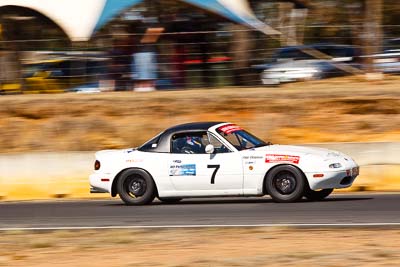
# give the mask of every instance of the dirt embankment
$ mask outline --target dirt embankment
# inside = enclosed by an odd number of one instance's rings
[[[127,230],[77,231],[39,232],[33,233],[21,232],[1,233],[0,240],[0,266],[14,267],[21,266],[61,267],[68,266],[83,266],[87,267],[102,266],[115,267],[142,266],[230,266],[296,266],[300,267],[317,266],[361,266],[365,267],[378,266],[400,266],[400,231],[379,229],[375,230],[359,229],[295,229],[275,228],[215,229],[208,229],[171,229]]]
[[[77,94],[0,96],[0,152],[51,151],[75,151],[130,147],[139,145],[167,127],[177,124],[195,121],[229,121],[237,123],[264,139],[276,143],[300,143],[364,141],[400,141],[400,78],[393,77],[387,80],[376,82],[366,82],[356,78],[350,78],[289,84],[278,88],[234,88],[142,93],[129,92],[119,93],[106,93],[93,95]]]

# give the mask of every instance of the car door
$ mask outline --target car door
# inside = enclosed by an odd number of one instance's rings
[[[189,132],[176,134],[172,137],[171,144],[171,155],[168,167],[168,174],[175,189],[180,195],[187,196],[227,195],[242,195],[243,191],[243,175],[242,160],[238,152],[233,152],[228,149],[214,136],[204,131],[200,132]],[[210,144],[210,138],[215,148],[214,154],[205,154],[205,149],[206,145]]]

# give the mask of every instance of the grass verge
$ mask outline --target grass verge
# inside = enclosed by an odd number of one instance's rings
[[[219,229],[209,228],[207,229],[174,229],[126,230],[31,232],[6,232],[1,234],[0,241],[0,266],[84,266],[88,267],[95,266],[214,266],[352,266],[397,266],[400,262],[400,230],[392,229],[309,229],[277,228],[235,228]]]

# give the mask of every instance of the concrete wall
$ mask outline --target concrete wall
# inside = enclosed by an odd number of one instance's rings
[[[400,142],[371,142],[369,143],[330,143],[312,144],[308,144],[308,146],[314,146],[323,147],[328,149],[337,150],[347,154],[357,161],[358,164],[363,166],[370,165],[400,165]]]
[[[92,172],[94,161],[94,152],[51,152],[46,153],[0,154],[0,198],[5,200],[24,199],[38,199],[70,197],[76,198],[97,197],[108,197],[108,194],[89,194],[88,176]],[[381,142],[379,143],[337,143],[309,144],[309,146],[319,146],[344,152],[354,158],[361,167],[361,174],[350,190],[356,191],[365,190],[390,191],[400,191],[400,142]]]
[[[94,152],[51,152],[49,153],[4,154],[0,154],[0,196],[4,199],[43,199],[51,197],[89,197],[89,192],[88,177],[93,169],[94,161]]]

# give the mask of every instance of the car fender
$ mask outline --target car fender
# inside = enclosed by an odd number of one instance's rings
[[[303,175],[303,177],[305,180],[308,187],[308,180],[304,172],[298,165],[287,163],[280,163],[274,165],[268,169],[266,170],[265,174],[259,182],[259,187],[257,188],[261,188],[262,192],[264,195],[267,194],[265,182],[266,182],[266,178],[268,177],[269,173],[279,166],[292,166],[299,170]]]

